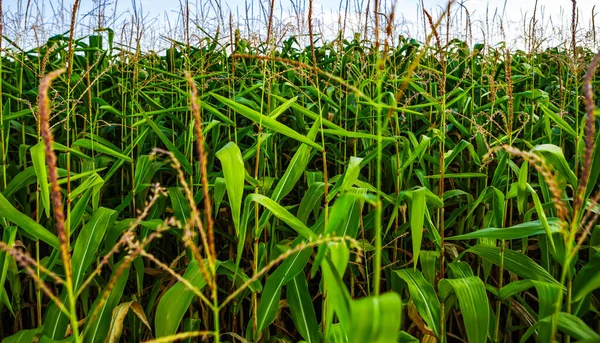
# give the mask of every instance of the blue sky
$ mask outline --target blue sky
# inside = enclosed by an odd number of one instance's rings
[[[523,34],[523,22],[531,19],[537,0],[459,0],[470,12],[475,39],[486,34],[492,41],[505,39],[519,45]],[[245,18],[254,16],[253,25],[242,25],[243,32],[249,34],[264,31],[265,21],[260,10],[261,0],[190,0],[192,15],[203,28],[217,27],[216,6],[220,5],[225,15],[224,21],[228,26],[228,14],[231,10],[234,22],[243,23]],[[108,0],[107,14],[117,13],[118,23],[131,18],[133,5],[142,10],[149,23],[160,31],[154,35],[167,35],[168,27],[173,31],[181,30],[182,25],[178,22],[180,3],[186,0]],[[568,36],[571,8],[571,0],[539,0],[537,9],[538,27],[547,36],[558,40],[557,36]],[[403,18],[404,24],[399,26],[399,33],[419,38],[423,30],[421,4],[421,0],[398,0],[396,4],[396,18]],[[324,36],[326,30],[337,31],[340,0],[314,0],[315,20]],[[68,28],[68,16],[63,19],[57,19],[55,15],[61,7],[68,8],[72,6],[73,0],[31,0],[35,7],[34,12],[41,11],[46,19],[56,19],[53,27],[46,30],[51,31],[56,30],[57,23],[64,22]],[[308,6],[308,0],[275,0],[276,24],[284,30],[289,22],[292,28],[298,21],[291,9],[293,3]],[[92,19],[98,0],[82,0],[79,29],[83,32]],[[580,27],[584,29],[591,27],[590,21],[594,0],[578,0]],[[447,3],[447,0],[423,0],[424,7],[435,17]],[[459,5],[454,4],[456,35],[465,34],[463,27],[465,19],[464,12]],[[27,0],[3,0],[4,12],[16,13],[20,3],[23,12]],[[364,25],[364,14],[349,13],[348,22],[357,32]],[[350,5],[350,11],[362,9],[363,13],[369,0],[348,0]],[[381,0],[388,13],[391,6],[391,0]],[[499,16],[503,16],[503,31],[500,30]],[[245,3],[251,3],[250,11],[246,12]],[[270,0],[262,0],[263,6],[268,6]],[[296,24],[297,34],[304,33]],[[107,26],[119,26],[110,21]],[[300,17],[305,18],[307,13],[300,13]],[[13,34],[26,34],[20,31]]]

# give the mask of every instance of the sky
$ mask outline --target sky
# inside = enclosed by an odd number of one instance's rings
[[[537,18],[536,28],[539,36],[545,37],[547,45],[558,44],[570,37],[571,0],[458,0],[452,7],[452,36],[466,40],[472,36],[475,43],[484,40],[490,43],[505,41],[520,48],[526,44],[522,37],[526,35],[523,30],[530,25],[534,10]],[[182,30],[180,11],[182,0],[82,0],[78,28],[83,34],[86,28],[97,27],[96,11],[99,3],[105,3],[107,16],[114,19],[103,24],[113,28],[130,19],[135,9],[145,17],[151,41],[166,36],[172,37]],[[269,6],[270,0],[189,0],[191,16],[195,18],[194,23],[209,31],[219,26],[229,27],[229,12],[235,26],[247,35],[265,32],[267,20],[260,8]],[[313,0],[315,29],[325,37],[339,31],[339,13],[348,5],[348,13],[346,17],[347,31],[362,31],[365,23],[364,13],[370,0]],[[448,0],[397,0],[395,13],[396,33],[423,40],[424,32],[422,10],[423,6],[435,18],[439,17]],[[309,0],[275,0],[275,24],[282,34],[306,34],[306,10]],[[54,22],[53,27],[46,26],[45,31],[56,31],[62,23],[68,30],[69,14],[59,9],[70,9],[74,0],[31,0],[34,7],[31,12],[40,13],[45,20]],[[591,40],[591,16],[595,0],[578,0],[578,35],[582,41]],[[27,0],[3,0],[4,13],[14,19],[13,23],[20,19],[22,24],[23,18],[14,14],[23,13]],[[465,7],[469,13],[472,26],[470,36],[465,28],[467,19]],[[386,13],[390,12],[393,0],[381,0]],[[25,35],[26,30],[13,30],[14,35]]]

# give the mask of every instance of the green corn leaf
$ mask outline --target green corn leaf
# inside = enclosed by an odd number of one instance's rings
[[[256,202],[268,209],[278,218],[288,225],[302,236],[308,239],[316,239],[317,235],[282,206],[268,197],[260,194],[249,194],[245,200],[243,217],[242,218],[242,231],[247,227],[250,214],[252,202]],[[245,231],[239,236],[241,237],[245,237]]]
[[[528,162],[524,161],[520,168],[518,181],[517,186],[518,184],[517,204],[518,210],[520,214],[524,213],[527,200],[527,193],[528,169]]]
[[[163,164],[158,162],[153,162],[149,155],[143,155],[136,158],[136,163],[134,171],[134,187],[133,193],[136,194],[144,190],[149,186],[152,179],[156,172],[160,169]]]
[[[531,151],[542,156],[550,166],[551,166],[574,187],[578,184],[577,179],[575,173],[571,170],[567,161],[561,148],[555,145],[551,144],[542,144],[534,147]]]
[[[453,279],[444,279],[439,282],[439,286],[441,299],[445,299],[453,292],[456,294],[463,318],[468,339],[469,342],[476,343],[485,343],[487,339],[489,319],[490,315],[485,285],[479,277],[468,277]]]
[[[93,189],[93,193],[97,193],[101,189],[104,184],[104,180],[98,174],[94,172],[81,183],[77,188],[73,189],[69,195],[69,199],[72,201],[88,190]]]
[[[200,103],[200,107],[201,107],[208,112],[213,114],[218,118],[224,122],[232,126],[236,126],[235,122],[234,122],[230,119],[224,115],[217,109],[205,101],[199,101]]]
[[[226,185],[229,204],[232,214],[234,226],[239,239],[243,240],[240,236],[241,230],[240,225],[241,207],[244,188],[245,169],[244,164],[240,150],[236,144],[232,142],[229,142],[215,154],[221,162]]]
[[[363,158],[360,158],[352,156],[347,167],[345,172],[335,185],[331,190],[328,195],[328,201],[332,200],[338,192],[346,190],[353,186],[358,178],[362,166]]]
[[[88,206],[89,200],[90,200],[95,189],[89,189],[83,193],[79,198],[72,209],[69,214],[69,219],[68,221],[70,225],[71,231],[72,233],[78,227],[82,220],[86,210]]]
[[[538,315],[540,319],[553,316],[560,309],[560,305],[558,301],[560,298],[562,290],[559,285],[541,281],[532,280],[537,292],[539,306]],[[543,322],[538,325],[540,325],[540,329],[538,333],[538,341],[545,342],[552,341],[552,323]]]
[[[44,209],[47,217],[50,218],[50,189],[48,179],[47,169],[45,159],[45,144],[41,141],[31,148],[31,157],[37,178],[37,181],[39,186],[41,202]]]
[[[530,258],[522,254],[509,249],[504,249],[504,259],[503,264],[505,269],[514,273],[524,278],[548,282],[552,284],[559,284],[548,272]],[[497,265],[500,265],[501,252],[499,247],[493,246],[489,246],[480,244],[472,247],[466,251],[479,256],[485,260]]]
[[[42,332],[42,327],[33,329],[21,330],[14,334],[3,339],[1,343],[32,343],[36,342],[38,335]]]
[[[255,122],[259,123],[275,132],[282,134],[317,149],[321,149],[321,146],[312,141],[305,136],[298,133],[294,130],[285,125],[278,122],[276,120],[264,115],[250,108],[235,101],[214,93],[211,93],[213,97],[242,115]]]
[[[285,172],[277,184],[271,196],[273,200],[278,202],[284,198],[292,190],[304,173],[308,165],[313,148],[306,144],[302,144],[289,162]],[[319,121],[315,121],[306,137],[313,142],[320,128]],[[261,223],[265,221],[262,219]]]
[[[410,295],[419,313],[423,319],[436,335],[438,338],[440,334],[440,302],[432,285],[426,281],[420,271],[408,269],[395,270],[398,275],[401,278],[407,283]]]
[[[573,137],[577,137],[577,134],[573,128],[563,119],[557,114],[545,106],[540,106],[540,107],[544,113],[545,114],[549,116],[557,125],[560,128]]]
[[[578,340],[590,340],[596,342],[600,342],[600,336],[595,330],[591,328],[581,319],[571,314],[563,312],[560,312],[558,316],[558,326],[559,330]]]
[[[141,112],[154,132],[159,138],[161,141],[180,163],[184,171],[189,174],[192,174],[192,167],[190,163],[186,157],[178,150],[172,142],[162,131],[156,123],[155,124],[145,112]]]
[[[533,280],[519,280],[511,282],[508,284],[503,286],[499,291],[498,295],[501,300],[505,300],[514,295],[524,291],[533,287],[534,287]]]
[[[325,191],[325,184],[322,182],[313,182],[309,187],[301,201],[297,213],[297,217],[302,223],[307,224],[310,213],[319,208],[320,201],[323,199]]]
[[[114,266],[110,280],[116,279],[115,283],[106,299],[97,298],[92,305],[89,312],[90,316],[97,311],[97,317],[88,319],[85,324],[84,329],[82,334],[85,342],[98,343],[104,343],[110,329],[113,310],[116,308],[122,298],[129,274],[130,267],[124,268],[121,272],[119,269],[123,262],[120,262]]]
[[[236,268],[235,263],[230,260],[225,261],[220,261],[218,271],[217,269],[217,274],[221,275],[225,275],[231,280],[236,282],[236,287],[240,287],[251,279],[241,270]],[[262,292],[263,288],[261,282],[257,280],[253,282],[247,287],[252,291],[255,292]]]
[[[9,268],[10,260],[12,258],[6,251],[0,250],[0,292],[2,301],[12,314],[14,315],[13,309],[7,293],[5,289],[5,284]],[[2,235],[2,242],[6,244],[7,247],[12,248],[14,244],[16,236],[17,228],[13,226],[4,228]]]
[[[308,262],[312,253],[312,249],[305,249],[288,257],[268,278],[265,284],[258,307],[257,314],[257,335],[269,325],[273,322],[279,309],[279,302],[283,285],[287,283],[300,273]]]
[[[83,281],[87,270],[94,260],[95,255],[103,241],[103,238],[108,227],[114,223],[117,213],[113,210],[101,207],[95,211],[91,218],[81,230],[75,242],[71,260],[73,283],[74,290],[77,290]]]
[[[194,292],[181,282],[178,282],[167,290],[157,305],[155,317],[155,336],[158,338],[175,334],[194,297]],[[182,277],[188,281],[200,291],[203,290],[207,283],[200,270],[199,264],[196,260],[192,260],[188,265],[185,272]]]
[[[416,338],[404,331],[401,331],[399,335],[398,343],[419,343],[420,341]]]
[[[74,290],[77,291],[82,282],[84,281],[87,270],[90,266],[107,230],[107,227],[111,226],[116,217],[116,211],[100,207],[95,213],[90,220],[82,229],[75,243],[71,260],[71,264]],[[50,338],[56,339],[64,336],[70,319],[52,302],[47,309],[43,333]],[[61,301],[65,303],[68,295],[64,287],[61,296]]]
[[[381,343],[396,342],[399,334],[400,328],[402,308],[401,299],[397,293],[387,293],[377,296],[372,296],[353,301],[351,306],[352,312],[352,320],[350,336],[354,342],[366,342]]]
[[[465,240],[482,238],[505,239],[503,240],[518,239],[538,235],[546,234],[546,231],[540,220],[536,220],[520,224],[519,224],[506,228],[488,228],[479,230],[466,234],[455,236],[447,237],[446,240]],[[548,223],[551,233],[556,233],[561,231],[560,220],[557,218],[548,218]]]
[[[344,194],[337,199],[331,210],[329,220],[325,229],[324,236],[349,236],[353,238],[356,237],[358,231],[360,216],[360,204],[357,197],[351,194]],[[311,270],[311,277],[314,277],[322,261],[326,254],[331,244],[321,244],[318,249],[318,252]]]
[[[37,175],[33,166],[26,168],[11,179],[2,193],[6,198],[11,198],[15,192],[25,187],[34,183],[37,179]]]
[[[125,155],[98,142],[95,142],[89,139],[81,138],[74,142],[73,141],[73,146],[79,147],[81,148],[88,149],[114,157],[118,159],[121,159],[127,162],[131,162],[132,161],[131,157]]]
[[[558,329],[570,337],[575,339],[579,342],[600,342],[600,335],[591,328],[581,319],[574,315],[564,312],[560,312],[555,320],[555,316],[549,316],[538,321],[535,325],[530,327],[521,338],[520,342],[525,343],[540,326],[544,325],[548,326],[552,325],[552,321],[556,320]]]
[[[417,264],[422,241],[425,212],[427,211],[426,204],[426,190],[424,187],[412,192],[411,211],[410,223],[411,231],[413,254],[414,268],[416,269]]]
[[[54,248],[59,249],[60,247],[58,237],[53,234],[52,233],[29,217],[19,211],[0,193],[0,216],[13,223],[23,230],[24,234],[34,239],[38,239],[45,242]]]
[[[225,179],[221,177],[217,177],[214,182],[213,191],[213,201],[214,211],[213,215],[216,219],[217,218],[221,205],[227,189],[226,188],[226,184]]]
[[[320,336],[320,332],[315,310],[313,305],[308,286],[305,273],[300,272],[286,284],[286,293],[292,319],[298,331],[307,343],[316,343],[321,341]]]
[[[327,314],[326,330],[325,334],[327,338],[332,332],[332,323],[331,319],[333,313],[336,314],[341,325],[340,329],[344,334],[341,336],[347,337],[351,326],[351,297],[345,285],[342,280],[341,274],[335,265],[328,256],[327,256],[321,265],[321,269],[326,287],[326,301],[330,309],[331,314]]]
[[[575,278],[573,282],[572,297],[572,301],[578,301],[591,292],[599,288],[600,288],[600,273],[598,272],[600,269],[600,253],[597,253],[592,256],[590,260],[579,272]]]
[[[182,226],[186,224],[189,217],[191,217],[191,208],[189,203],[186,197],[182,192],[180,187],[169,187],[167,190],[171,201],[171,205],[176,219],[180,222]]]
[[[297,101],[298,97],[297,96],[287,100],[282,104],[270,112],[269,117],[273,119],[276,119],[287,110]]]

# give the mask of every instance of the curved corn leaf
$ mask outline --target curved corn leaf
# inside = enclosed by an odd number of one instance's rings
[[[552,166],[557,170],[559,175],[561,175],[574,187],[578,184],[576,175],[570,168],[568,163],[561,148],[555,145],[551,144],[540,144],[542,145],[537,145],[530,151],[539,154],[546,160],[548,164]]]
[[[376,296],[372,296],[353,301],[351,307],[351,325],[350,336],[354,342],[366,342],[381,343],[396,342],[399,334],[400,328],[402,308],[401,300],[398,294],[391,292]]]
[[[53,234],[52,233],[29,217],[19,211],[0,193],[0,216],[9,221],[15,224],[22,229],[24,234],[35,239],[38,239],[45,242],[54,248],[59,249],[60,246],[58,237]]]
[[[401,278],[407,283],[410,295],[419,313],[423,319],[436,335],[439,337],[440,333],[440,302],[432,285],[426,281],[420,271],[408,269],[395,270],[398,275]]]
[[[556,319],[555,316],[549,316],[538,321],[536,325],[530,327],[521,338],[520,342],[525,343],[538,328],[542,325],[548,326],[552,325],[552,319],[556,321],[558,329],[570,337],[575,339],[579,342],[600,342],[600,335],[584,323],[583,320],[574,315],[560,311]]]
[[[157,306],[155,317],[155,336],[158,338],[175,334],[194,297],[194,292],[186,287],[183,283],[178,282],[167,290],[161,298]],[[200,291],[206,286],[207,282],[204,278],[200,270],[199,264],[196,260],[192,260],[188,265],[186,270],[182,277],[188,281]]]
[[[326,327],[329,331],[324,333],[327,338],[333,333],[331,322],[333,312],[336,314],[341,325],[340,328],[343,337],[348,337],[351,324],[351,297],[342,279],[341,274],[337,267],[328,256],[327,256],[321,265],[321,269],[326,287],[325,293],[327,303],[330,309],[330,314],[328,311],[327,318]]]
[[[81,230],[79,235],[75,241],[73,253],[71,260],[73,283],[74,290],[77,290],[83,281],[87,270],[94,260],[95,255],[101,244],[107,228],[113,224],[116,218],[116,211],[101,207],[95,211],[91,218]]]
[[[519,224],[506,228],[488,228],[479,230],[466,234],[444,238],[447,240],[465,240],[483,238],[503,239],[504,240],[518,239],[538,235],[546,234],[544,227],[540,220],[536,220],[525,223]],[[559,218],[548,218],[548,224],[552,233],[560,232],[561,228]]]
[[[41,202],[44,209],[47,217],[50,217],[50,191],[48,179],[47,169],[45,159],[45,146],[43,140],[38,143],[30,149],[33,166],[37,177],[37,181],[39,186]]]
[[[414,268],[416,269],[417,264],[421,247],[424,225],[425,212],[427,211],[426,204],[426,188],[424,187],[412,192],[410,225],[412,241],[413,254]]]
[[[231,210],[234,226],[238,237],[240,237],[240,222],[242,198],[243,197],[245,172],[244,163],[240,150],[236,144],[232,142],[230,142],[222,148],[216,153],[216,157],[221,161],[229,202],[229,206]]]
[[[246,196],[244,207],[244,211],[242,219],[242,227],[243,234],[240,234],[240,241],[243,242],[243,237],[245,237],[245,230],[248,226],[248,221],[250,216],[251,206],[252,202],[256,202],[263,206],[272,212],[274,215],[285,223],[306,239],[316,239],[317,235],[305,225],[282,206],[268,197],[261,194],[257,194],[253,193]],[[238,252],[241,251],[238,245]]]
[[[287,126],[278,122],[274,119],[264,115],[254,110],[231,99],[227,98],[215,93],[211,93],[211,95],[221,102],[242,115],[255,122],[259,123],[275,132],[282,134],[317,149],[321,149],[321,146]]]
[[[279,309],[279,302],[283,285],[287,283],[300,273],[308,262],[312,253],[312,249],[305,249],[290,256],[267,278],[258,307],[257,314],[257,329],[256,334],[260,334],[260,332],[273,322]]]
[[[73,141],[73,146],[79,147],[92,150],[96,152],[102,153],[128,162],[132,161],[131,157],[124,155],[120,152],[110,148],[98,142],[85,138],[81,138],[74,142]]]
[[[324,195],[325,191],[325,184],[322,182],[313,182],[309,187],[309,188],[302,199],[297,212],[297,217],[302,223],[306,224],[308,220],[310,213],[313,212],[322,199]]]
[[[456,294],[461,311],[469,343],[485,343],[487,339],[489,319],[490,315],[485,285],[479,277],[473,276],[454,279],[442,279],[439,283],[440,296],[442,300],[446,299],[453,291]]]
[[[514,273],[524,278],[535,280],[544,281],[554,284],[560,284],[552,276],[537,263],[530,258],[522,254],[509,249],[504,249],[504,259],[503,264],[505,269]],[[470,248],[466,251],[477,255],[485,260],[500,266],[501,260],[501,251],[499,247],[483,245],[481,244]]]
[[[5,338],[0,342],[4,343],[32,343],[36,342],[38,334],[42,332],[42,327],[37,328],[25,330],[21,330],[14,334]]]
[[[600,288],[600,273],[598,272],[600,269],[600,253],[595,253],[591,258],[589,262],[579,272],[575,278],[573,282],[572,295],[572,301],[578,301],[591,292],[599,288]]]
[[[333,235],[340,236],[349,236],[353,238],[356,236],[359,227],[360,205],[357,197],[349,194],[344,194],[337,199],[331,210],[329,220],[325,229],[324,236],[329,236]],[[321,244],[318,249],[318,252],[311,270],[311,277],[314,277],[320,265],[328,250],[329,244]]]
[[[336,183],[329,193],[327,200],[329,201],[333,200],[336,195],[341,191],[347,190],[354,185],[359,176],[362,165],[364,159],[359,157],[351,156],[347,167],[344,173],[340,179]]]
[[[183,193],[180,187],[170,187],[167,189],[171,202],[171,206],[175,215],[175,218],[184,226],[191,214],[191,208],[189,203],[187,199]]]
[[[112,225],[116,217],[116,211],[101,207],[95,212],[90,220],[82,229],[76,241],[71,259],[72,277],[74,290],[77,291],[83,281],[84,281],[87,270],[94,260],[95,255],[101,244],[107,228]],[[43,333],[50,338],[55,339],[63,337],[67,329],[69,318],[52,302],[47,309]],[[65,288],[61,294],[61,299],[64,304],[67,297],[67,293]]]
[[[107,343],[118,343],[123,329],[123,323],[127,314],[130,309],[134,312],[141,321],[143,323],[149,328],[151,328],[147,320],[144,312],[142,306],[138,302],[134,301],[130,301],[119,305],[113,310],[111,323],[109,332],[106,338]]]

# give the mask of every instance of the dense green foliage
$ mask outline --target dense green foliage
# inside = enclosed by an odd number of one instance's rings
[[[65,338],[90,342],[143,340],[190,332],[189,336],[219,335],[220,341],[393,342],[431,341],[510,342],[525,339],[598,342],[599,314],[600,228],[596,225],[600,158],[596,137],[586,137],[582,80],[593,53],[582,49],[577,56],[559,49],[529,53],[456,41],[437,47],[401,38],[390,48],[355,39],[301,49],[292,37],[275,49],[266,44],[256,47],[239,38],[225,45],[208,38],[193,46],[177,43],[162,53],[123,50],[114,44],[111,32],[74,41],[71,57],[68,37],[57,36],[31,52],[7,47],[1,61],[2,158],[0,208],[3,246],[16,249],[0,255],[1,330],[6,342],[56,341]],[[56,228],[37,108],[38,85],[43,74],[62,68],[68,69],[53,82],[50,94],[53,130],[70,253],[75,313],[66,305],[71,298],[61,281],[66,275]],[[186,71],[196,84],[206,164],[200,163],[191,94]],[[34,276],[44,281],[56,297],[65,303],[64,313],[37,285]],[[215,255],[211,254],[211,219],[214,224]],[[76,336],[69,325],[82,320]],[[186,230],[206,234],[189,239]],[[598,84],[592,81],[593,90],[600,95]],[[34,260],[24,261],[22,251]]]

